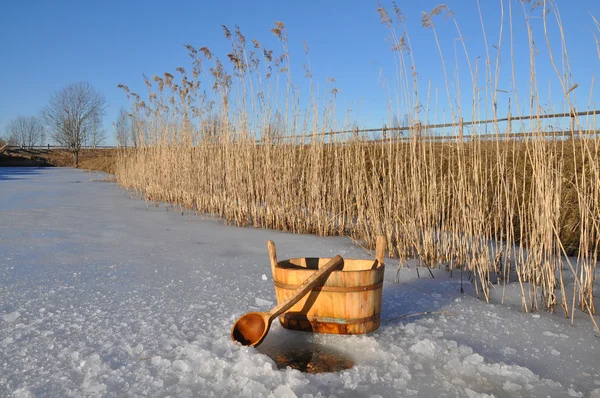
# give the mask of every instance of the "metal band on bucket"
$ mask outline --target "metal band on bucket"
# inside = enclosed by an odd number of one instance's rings
[[[300,313],[286,313],[281,316],[287,321],[307,321],[311,323],[338,324],[352,325],[353,324],[359,324],[371,322],[378,322],[380,318],[380,313],[378,313],[368,317],[358,318],[334,318],[326,317],[308,316],[304,314]]]
[[[360,292],[380,289],[384,283],[382,282],[376,284],[363,286],[346,287],[330,286],[318,286],[312,289],[312,291],[334,292],[338,292],[342,293],[347,292]],[[295,290],[300,286],[295,284],[285,284],[274,280],[275,287],[286,290]]]

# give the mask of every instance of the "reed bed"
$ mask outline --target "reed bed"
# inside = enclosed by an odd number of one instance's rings
[[[330,81],[326,98],[317,98],[312,91],[305,99],[291,80],[287,35],[284,24],[278,21],[271,31],[280,40],[282,49],[278,55],[255,40],[248,42],[239,29],[224,28],[225,39],[231,40],[232,48],[224,64],[206,47],[187,46],[192,62],[191,74],[184,68],[177,68],[177,78],[171,73],[144,79],[149,93],[143,97],[122,86],[132,104],[131,115],[136,147],[120,151],[115,171],[120,185],[141,193],[148,203],[166,202],[184,211],[212,214],[236,225],[322,235],[345,235],[372,247],[379,234],[386,236],[390,255],[398,258],[400,264],[417,257],[423,266],[467,270],[473,277],[477,294],[489,301],[491,283],[508,283],[512,275],[521,286],[523,311],[554,310],[558,307],[571,319],[576,306],[594,318],[594,281],[600,248],[600,137],[589,132],[595,129],[595,118],[571,114],[568,135],[548,135],[539,103],[533,42],[531,34],[529,111],[532,119],[528,126],[498,121],[497,102],[499,63],[489,53],[483,71],[468,61],[472,90],[472,115],[491,113],[493,137],[478,134],[485,128],[477,122],[465,133],[460,107],[452,108],[452,139],[442,140],[444,133],[428,128],[423,121],[440,118],[421,109],[435,109],[434,91],[428,88],[423,107],[403,15],[394,4],[391,15],[382,7],[377,8],[383,24],[388,28],[398,68],[396,92],[390,102],[409,116],[408,129],[402,137],[384,131],[375,139],[357,132],[353,119],[337,120],[335,81]],[[502,4],[502,26],[508,25],[509,44],[513,42],[513,15],[522,15],[530,33],[529,17],[541,8],[546,39],[549,4],[513,10],[510,3]],[[441,15],[453,22],[455,17],[447,7],[441,6],[422,16],[423,27],[432,32],[446,74],[445,58],[434,23]],[[565,106],[571,111],[573,84],[566,72],[557,68],[557,78],[563,88]],[[558,44],[560,55],[550,54],[550,62],[569,70],[564,36]],[[449,103],[465,102],[465,93],[450,87],[451,77],[445,79]],[[510,46],[514,101],[519,109],[514,72],[515,57]],[[564,271],[574,275],[573,292],[565,291]],[[554,28],[562,32],[560,15],[554,7]],[[309,86],[313,87],[310,67],[305,65]],[[520,129],[530,133],[515,139],[513,133]],[[355,133],[332,135],[333,130],[348,130]],[[465,46],[463,58],[471,60]],[[501,41],[496,44],[499,54],[503,47]]]

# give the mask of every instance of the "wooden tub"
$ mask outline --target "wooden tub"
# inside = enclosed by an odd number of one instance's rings
[[[379,237],[377,243],[375,260],[345,259],[342,270],[333,271],[324,283],[314,289],[280,317],[281,324],[288,329],[322,333],[343,334],[364,334],[375,330],[379,327],[382,296],[382,287],[385,267],[383,261],[385,249],[385,238]],[[268,244],[277,302],[281,303],[320,267],[327,263],[331,258],[295,258],[277,262],[275,244],[269,240]]]

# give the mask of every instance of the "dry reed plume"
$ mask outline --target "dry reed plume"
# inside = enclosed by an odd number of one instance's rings
[[[187,46],[192,69],[177,68],[177,73],[145,78],[148,94],[143,97],[122,86],[131,102],[136,148],[122,151],[117,163],[118,183],[141,193],[149,202],[164,201],[191,211],[213,214],[237,225],[323,235],[346,235],[371,245],[380,233],[387,237],[390,254],[401,259],[418,258],[424,266],[469,270],[478,293],[488,301],[492,282],[506,284],[515,274],[522,291],[523,311],[554,310],[558,306],[571,318],[576,305],[589,314],[594,314],[593,287],[600,246],[600,137],[588,131],[596,129],[594,116],[587,117],[572,113],[572,97],[576,84],[571,78],[559,11],[551,4],[522,2],[517,11],[502,3],[501,26],[510,26],[494,46],[498,54],[486,54],[485,63],[472,62],[452,11],[443,5],[422,16],[422,26],[434,36],[447,86],[442,87],[449,106],[453,139],[443,139],[439,130],[428,128],[423,121],[443,118],[437,112],[438,93],[430,88],[421,100],[415,62],[401,11],[394,5],[392,17],[381,5],[378,10],[382,22],[388,29],[397,67],[397,86],[391,101],[408,119],[408,129],[403,137],[383,128],[378,141],[358,133],[352,120],[337,120],[335,81],[329,80],[326,98],[301,97],[291,79],[287,32],[283,23],[277,22],[271,32],[281,41],[282,51],[278,54],[254,40],[248,42],[240,30],[223,27],[225,39],[232,41],[226,64],[206,47]],[[562,88],[567,113],[571,113],[568,135],[550,134],[543,115],[551,112],[540,105],[530,15],[536,13],[542,16],[550,61]],[[524,15],[530,46],[530,91],[525,101],[519,98],[516,84],[513,19]],[[464,57],[470,77],[466,91],[451,75],[435,24],[444,21],[453,23],[459,40],[455,58]],[[511,97],[515,109],[528,108],[529,122],[517,121],[521,114],[498,115],[501,50],[510,53]],[[489,123],[476,122],[467,129],[461,104],[471,103],[470,115],[488,115]],[[574,295],[564,290],[563,269],[575,276]],[[552,17],[562,42],[551,43],[546,29]],[[304,70],[312,88],[312,73],[308,60]],[[490,48],[482,19],[482,38]],[[577,262],[571,263],[565,255],[577,255]],[[349,130],[349,134],[329,134],[336,130]],[[492,130],[493,135],[481,136],[485,128]],[[521,130],[529,133],[515,138]],[[560,54],[551,53],[558,46]]]

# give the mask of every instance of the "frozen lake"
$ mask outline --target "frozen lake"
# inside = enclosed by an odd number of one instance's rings
[[[509,305],[487,304],[474,297],[470,284],[461,295],[459,275],[437,270],[432,280],[424,270],[418,280],[414,268],[402,270],[400,284],[394,284],[396,261],[388,260],[380,330],[366,336],[330,336],[288,331],[275,322],[266,340],[258,349],[238,346],[230,340],[230,329],[237,317],[251,310],[267,311],[275,300],[266,245],[268,238],[276,241],[279,259],[307,256],[369,258],[369,254],[345,238],[325,238],[227,226],[216,220],[146,205],[99,174],[70,169],[34,169],[0,168],[0,396],[117,396],[378,397],[407,396],[430,397],[530,397],[600,397],[600,338],[596,338],[588,316],[578,311],[573,329],[560,313],[521,314],[517,287],[511,287]],[[290,368],[279,370],[265,352],[285,342],[330,347],[353,359],[355,367],[335,373],[307,374]],[[391,320],[401,315],[425,311],[444,311],[448,313]]]

